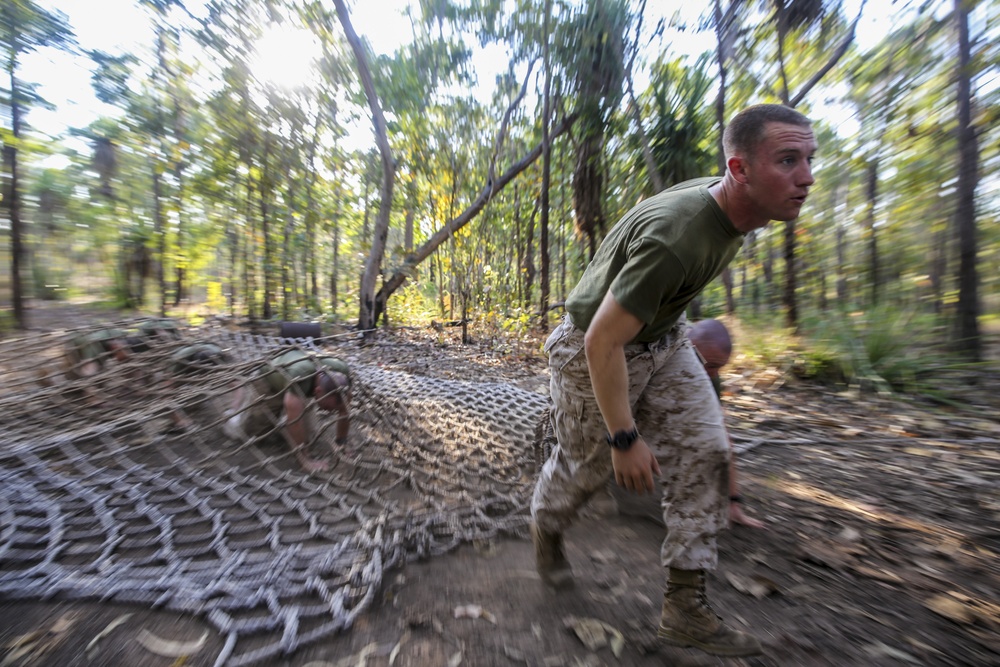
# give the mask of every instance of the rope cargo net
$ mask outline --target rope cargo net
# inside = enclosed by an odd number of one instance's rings
[[[81,379],[65,372],[65,350],[73,338],[94,330],[79,329],[0,341],[0,597],[27,600],[76,600],[132,603],[201,616],[225,639],[216,666],[254,665],[345,629],[372,604],[385,572],[410,560],[443,554],[466,542],[524,533],[533,481],[544,450],[552,447],[542,430],[547,399],[509,384],[447,380],[385,370],[365,359],[366,352],[344,339],[282,339],[234,332],[219,326],[180,329],[179,339],[157,340],[123,360],[108,359],[96,375]],[[292,347],[342,358],[352,366],[351,431],[347,444],[332,446],[337,416],[316,411],[308,445],[313,456],[329,460],[329,471],[305,475],[282,435],[280,415],[271,415],[271,429],[236,440],[223,436],[223,425],[233,411],[232,392],[253,382],[262,361]],[[195,374],[178,373],[170,355],[198,341],[222,347],[229,359]],[[130,320],[112,325],[131,333],[139,323]]]

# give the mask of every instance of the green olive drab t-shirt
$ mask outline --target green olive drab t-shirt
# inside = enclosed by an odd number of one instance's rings
[[[633,342],[646,343],[661,339],[680,318],[688,304],[727,266],[742,245],[743,238],[707,190],[721,178],[713,177],[683,182],[634,206],[611,230],[566,302],[566,309],[576,327],[586,331],[609,288],[617,302],[646,324]]]
[[[265,380],[270,390],[277,392],[283,391],[292,383],[296,383],[304,395],[308,396],[313,393],[315,377],[318,371],[323,369],[344,374],[350,383],[350,376],[347,364],[341,360],[333,357],[323,356],[313,356],[299,350],[290,350],[270,361],[263,371]]]

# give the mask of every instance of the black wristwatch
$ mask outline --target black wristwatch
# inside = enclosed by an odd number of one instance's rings
[[[620,451],[627,451],[639,437],[639,433],[634,425],[631,430],[622,430],[616,431],[613,435],[609,433],[606,437],[606,441],[611,447]]]

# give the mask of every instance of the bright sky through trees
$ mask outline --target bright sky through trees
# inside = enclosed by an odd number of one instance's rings
[[[83,53],[74,55],[47,48],[27,55],[22,63],[21,76],[26,81],[39,84],[39,91],[55,109],[33,108],[28,121],[37,131],[54,136],[64,133],[68,127],[83,127],[102,115],[118,115],[120,111],[96,101],[89,81],[93,64]],[[103,51],[116,54],[130,52],[147,59],[153,42],[148,10],[143,9],[136,0],[100,0],[101,11],[94,11],[94,0],[36,0],[42,7],[66,13],[82,49]],[[292,86],[307,82],[313,74],[309,65],[319,52],[316,40],[305,31],[278,27],[264,35],[251,66],[259,81]],[[410,23],[404,12],[411,0],[354,1],[350,9],[355,29],[380,53],[389,53],[412,38]],[[888,0],[869,0],[857,36],[858,47],[866,50],[890,29],[892,5]],[[506,66],[507,58],[500,47],[493,46],[490,51],[479,50],[474,58],[482,98],[488,98],[497,74]],[[651,26],[661,18],[669,18],[676,12],[690,26],[696,26],[700,5],[675,2],[651,2],[647,7],[646,25]],[[693,56],[711,46],[712,37],[689,30],[685,32],[670,31],[665,38],[674,52]],[[844,132],[850,133],[854,125],[841,109],[820,107],[816,112],[827,117]],[[195,17],[204,17],[205,9],[201,0],[189,0],[184,4]],[[370,126],[352,128],[356,143],[370,142]],[[845,8],[848,15],[855,11],[859,0],[847,0]],[[644,86],[645,72],[636,71],[636,85]]]

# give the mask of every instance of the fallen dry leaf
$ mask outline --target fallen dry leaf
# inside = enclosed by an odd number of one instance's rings
[[[66,638],[68,630],[74,625],[78,615],[71,613],[62,616],[54,621],[52,625],[46,630],[39,629],[14,638],[6,647],[15,649],[8,653],[0,667],[7,667],[22,659],[27,663],[37,660],[44,654],[58,647]]]
[[[496,617],[490,612],[483,609],[480,605],[471,604],[457,606],[454,610],[454,618],[471,618],[475,619],[482,618],[494,624],[497,622]]]
[[[588,649],[595,652],[608,645],[616,657],[620,656],[624,646],[624,639],[620,631],[608,624],[598,619],[569,616],[563,619],[564,627],[572,630]]]
[[[731,572],[727,572],[726,577],[730,584],[739,592],[761,599],[770,595],[778,591],[778,585],[768,578],[758,575],[751,575],[747,576]]]
[[[411,631],[407,628],[401,636],[399,640],[391,651],[389,657],[389,667],[393,667],[394,664],[399,655],[401,648],[409,639],[411,635]]]
[[[971,608],[967,605],[948,594],[939,594],[924,601],[925,606],[942,616],[959,623],[966,624],[974,623],[975,615]]]
[[[164,639],[143,628],[136,639],[138,643],[152,653],[165,657],[178,657],[196,654],[205,644],[209,634],[207,630],[196,640],[190,641],[180,641]]]
[[[88,643],[85,650],[88,660],[92,660],[97,651],[97,643],[109,635],[115,629],[129,619],[133,614],[130,613],[121,615],[110,623]]]
[[[888,569],[871,567],[866,565],[859,565],[852,565],[851,569],[856,573],[863,576],[881,581],[900,584],[904,583],[903,579]]]
[[[866,647],[866,652],[876,658],[883,657],[888,657],[893,659],[907,662],[911,664],[922,664],[920,660],[913,656],[903,651],[887,645],[882,642],[877,642]]]

